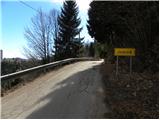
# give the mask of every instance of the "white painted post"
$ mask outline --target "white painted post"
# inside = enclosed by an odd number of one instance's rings
[[[117,57],[116,68],[116,75],[118,75],[118,55]]]

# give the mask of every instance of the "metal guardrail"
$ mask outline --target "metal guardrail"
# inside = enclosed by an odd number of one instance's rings
[[[8,81],[8,79],[12,79],[12,80],[20,77],[26,74],[28,74],[32,72],[34,72],[40,70],[45,70],[49,68],[55,67],[56,66],[65,64],[77,61],[89,60],[93,60],[93,58],[71,58],[63,60],[50,63],[46,64],[31,68],[20,71],[13,73],[2,76],[0,76],[1,82],[4,82],[4,80]]]
[[[15,86],[20,84],[18,83],[22,83],[23,86],[28,80],[28,82],[35,79],[37,77],[42,74],[48,72],[46,71],[51,70],[58,66],[60,66],[66,64],[72,63],[78,61],[95,60],[92,58],[88,58],[82,57],[84,58],[71,58],[63,60],[50,63],[34,67],[20,71],[13,73],[1,76],[0,75],[1,83],[1,96],[3,96],[6,91],[14,87]]]

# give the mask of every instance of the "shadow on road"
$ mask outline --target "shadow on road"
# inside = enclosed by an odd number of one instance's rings
[[[67,78],[61,82],[57,84],[56,84],[51,93],[40,99],[36,105],[41,107],[36,109],[39,109],[35,111],[26,118],[31,119],[51,119],[62,118],[60,119],[69,118],[69,119],[76,118],[81,118],[79,119],[88,118],[95,118],[96,116],[94,112],[96,112],[96,106],[94,100],[97,96],[96,95],[96,87],[97,87],[96,83],[97,75],[99,71],[99,65],[93,67],[88,69],[77,73]],[[98,118],[102,118],[102,115],[101,117]],[[47,101],[46,103],[44,102]]]

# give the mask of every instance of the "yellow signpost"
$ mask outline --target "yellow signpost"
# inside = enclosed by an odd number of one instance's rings
[[[115,48],[114,53],[115,56],[135,56],[135,48]]]
[[[114,56],[117,56],[117,60],[116,69],[116,75],[118,75],[118,56],[130,56],[130,74],[131,76],[132,68],[132,57],[135,56],[135,48],[115,48],[114,51]]]

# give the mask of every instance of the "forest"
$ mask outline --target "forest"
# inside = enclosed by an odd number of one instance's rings
[[[89,18],[87,27],[90,35],[95,40],[95,44],[97,44],[102,57],[105,59],[105,64],[102,65],[102,70],[101,70],[106,90],[106,105],[111,107],[111,112],[106,113],[106,118],[114,118],[129,119],[133,118],[137,119],[142,118],[144,119],[149,118],[159,118],[159,110],[158,112],[159,104],[159,54],[159,2],[157,1],[111,1],[103,2],[94,1],[90,3],[90,8],[88,12]],[[116,58],[114,55],[114,48],[135,48],[136,52],[136,56],[133,59],[133,71],[131,75],[129,73],[129,57],[119,57],[119,72],[118,76],[115,76],[115,72]]]

